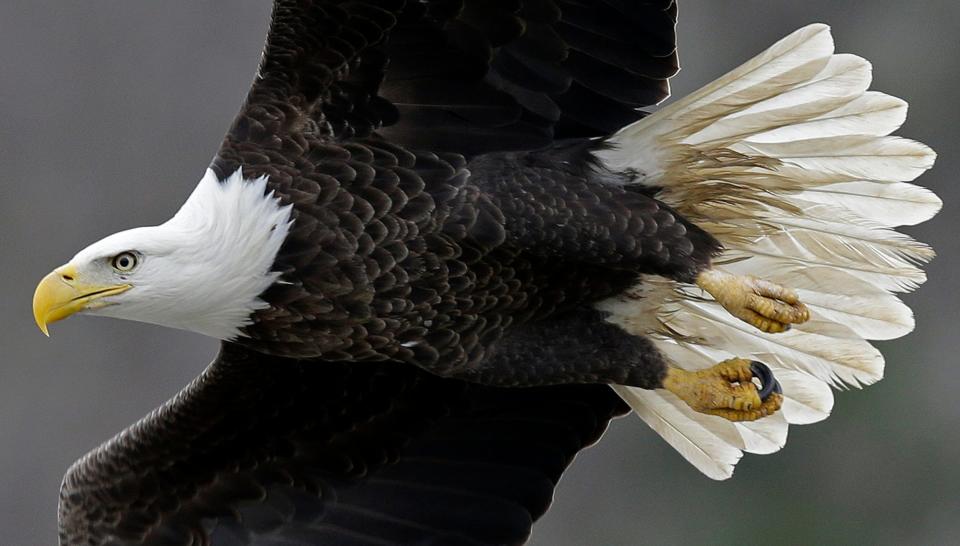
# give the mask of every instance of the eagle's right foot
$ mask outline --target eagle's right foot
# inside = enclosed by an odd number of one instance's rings
[[[789,329],[790,325],[806,322],[810,317],[808,308],[801,302],[794,291],[772,282],[747,276],[738,276],[712,269],[701,272],[696,281],[697,285],[709,293],[730,313],[740,319],[767,333],[779,333]]]
[[[708,369],[696,371],[688,371],[677,368],[669,368],[663,382],[663,387],[676,395],[696,411],[726,418],[731,421],[753,421],[772,414],[779,410],[783,402],[782,389],[767,366],[759,362],[736,358],[724,361]],[[760,389],[753,381],[753,377],[759,379],[761,383]]]

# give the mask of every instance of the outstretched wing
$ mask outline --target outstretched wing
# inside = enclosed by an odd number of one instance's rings
[[[245,106],[226,139],[249,154],[263,153],[280,133],[324,134],[340,140],[376,133],[406,148],[439,152],[457,152],[468,156],[488,151],[534,149],[550,143],[553,139],[607,135],[643,115],[635,109],[657,103],[669,95],[667,79],[678,71],[675,41],[676,6],[672,0],[601,0],[589,3],[571,0],[362,0],[277,0],[259,73]]]
[[[210,367],[171,401],[76,463],[69,471],[62,486],[60,510],[61,544],[253,545],[258,544],[520,544],[550,503],[556,482],[575,454],[598,438],[612,417],[627,410],[610,388],[595,385],[516,390],[488,388],[436,377],[400,363],[344,364],[294,361],[267,357],[226,344]]]

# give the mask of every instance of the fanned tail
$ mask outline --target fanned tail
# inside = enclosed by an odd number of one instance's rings
[[[828,417],[834,401],[830,387],[863,386],[883,378],[884,357],[866,340],[894,339],[914,329],[912,312],[894,294],[911,290],[926,280],[921,265],[935,256],[931,248],[892,228],[924,222],[937,213],[942,203],[930,190],[908,183],[932,166],[936,154],[923,144],[889,135],[904,123],[907,105],[899,99],[868,90],[871,78],[871,65],[859,56],[835,54],[828,26],[816,23],[794,32],[755,58],[698,91],[613,135],[597,156],[609,170],[632,173],[635,183],[658,189],[657,197],[715,236],[726,247],[714,267],[739,275],[751,275],[795,288],[814,318],[782,334],[765,334],[736,319],[696,287],[651,276],[629,293],[601,304],[613,321],[632,333],[649,336],[675,367],[699,370],[731,357],[755,358],[770,365],[783,386],[785,402],[781,413],[750,423],[734,423],[693,411],[668,392],[615,387],[636,413],[709,478],[727,479],[743,452],[770,453],[785,445],[788,425],[817,422]]]

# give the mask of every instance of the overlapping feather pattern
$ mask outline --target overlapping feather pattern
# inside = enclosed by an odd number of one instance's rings
[[[788,425],[811,423],[827,418],[834,403],[830,387],[868,385],[882,378],[884,358],[867,340],[896,338],[913,330],[912,311],[895,296],[926,281],[920,265],[933,257],[932,249],[891,228],[923,222],[938,212],[941,202],[930,190],[908,183],[932,166],[936,154],[920,143],[888,135],[904,122],[907,104],[899,99],[868,90],[872,70],[866,59],[834,53],[829,27],[817,23],[796,31],[750,61],[693,94],[616,133],[598,156],[612,170],[633,173],[635,183],[659,188],[658,197],[716,236],[727,249],[714,266],[732,273],[760,277],[795,289],[811,311],[812,319],[783,334],[765,334],[736,319],[697,288],[650,276],[633,292],[601,304],[615,322],[631,332],[649,336],[674,365],[689,369],[705,368],[734,355],[763,361],[771,367],[783,386],[785,402],[781,413],[750,423],[735,423],[695,412],[667,391],[615,387],[637,413],[703,473],[714,479],[728,478],[743,452],[770,453],[785,445]]]

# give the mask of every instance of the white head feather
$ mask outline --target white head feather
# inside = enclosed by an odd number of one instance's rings
[[[79,252],[70,262],[84,279],[105,284],[127,283],[133,286],[130,290],[104,299],[109,305],[88,311],[92,314],[145,322],[192,331],[223,340],[236,338],[251,319],[251,313],[268,305],[259,297],[279,276],[271,267],[291,225],[291,206],[281,206],[273,193],[265,191],[267,178],[244,179],[240,169],[221,182],[209,168],[196,188],[175,216],[161,225],[137,228],[110,235]],[[112,267],[112,258],[124,252],[132,252],[137,258],[137,265],[129,271],[122,272]]]

